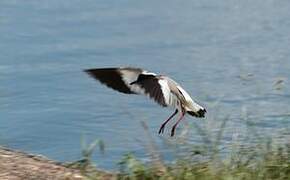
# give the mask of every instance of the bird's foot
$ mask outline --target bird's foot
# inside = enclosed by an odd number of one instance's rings
[[[162,125],[159,130],[159,134],[164,133],[165,125]]]
[[[171,130],[171,137],[173,137],[175,133],[175,130],[176,126],[173,126]]]

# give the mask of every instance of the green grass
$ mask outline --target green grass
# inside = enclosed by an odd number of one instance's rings
[[[290,179],[290,144],[286,143],[277,145],[274,140],[261,136],[257,132],[253,132],[251,136],[256,136],[258,141],[249,145],[242,144],[233,144],[230,152],[225,153],[220,149],[221,141],[228,119],[226,117],[221,123],[220,128],[214,139],[210,139],[206,131],[201,128],[198,130],[203,137],[205,143],[201,145],[197,145],[187,144],[186,153],[178,157],[174,162],[166,162],[162,160],[162,154],[158,153],[157,147],[151,136],[145,123],[141,122],[147,136],[149,144],[148,149],[151,159],[150,163],[145,163],[136,158],[133,153],[129,153],[125,154],[118,164],[119,171],[114,173],[98,171],[96,167],[90,159],[95,148],[99,145],[102,153],[104,150],[104,145],[102,141],[97,140],[89,145],[83,144],[83,159],[69,165],[79,169],[89,180],[100,179],[119,179],[123,180],[156,179],[172,179],[192,180],[196,179],[215,180],[228,180],[251,179],[255,180],[274,179]],[[254,126],[248,124],[249,131],[255,131]]]
[[[276,150],[270,149],[264,152],[255,148],[247,149],[242,149],[238,152],[228,159],[208,159],[203,161],[195,162],[191,160],[191,156],[184,159],[179,159],[178,161],[171,164],[164,164],[166,170],[157,168],[151,164],[145,164],[139,161],[131,154],[125,155],[120,164],[120,173],[118,177],[120,179],[186,179],[190,180],[195,179],[259,179],[290,179],[290,146],[277,149]]]
[[[153,162],[147,163],[142,162],[135,157],[131,152],[123,156],[119,163],[119,172],[113,174],[97,171],[94,166],[86,166],[86,169],[82,169],[82,173],[89,179],[95,179],[112,178],[124,180],[155,179],[177,179],[192,180],[196,179],[215,180],[227,180],[251,179],[256,180],[275,179],[288,180],[290,177],[290,145],[286,145],[283,147],[273,149],[269,144],[262,147],[261,145],[254,147],[241,148],[235,153],[225,158],[206,158],[196,162],[194,156],[204,156],[200,154],[196,154],[182,159],[179,159],[175,162],[170,163],[160,162],[157,164]]]
[[[192,145],[188,144],[186,155],[180,156],[174,162],[166,163],[160,159],[161,155],[159,155],[149,163],[146,164],[140,161],[132,154],[125,155],[119,164],[120,169],[119,170],[118,179],[177,179],[192,180],[196,179],[221,180],[227,179],[231,180],[248,179],[258,180],[271,179],[290,179],[290,144],[278,144],[269,138],[258,134],[253,126],[248,124],[249,131],[255,131],[248,136],[255,136],[257,140],[256,144],[244,145],[243,143],[230,145],[231,152],[225,154],[221,148],[221,142],[226,125],[229,119],[225,118],[221,123],[220,128],[214,138],[210,138],[205,130],[201,129],[198,130],[204,139],[204,144],[200,145]],[[147,127],[143,124],[144,130],[149,134]],[[150,151],[156,155],[156,151],[153,147]]]

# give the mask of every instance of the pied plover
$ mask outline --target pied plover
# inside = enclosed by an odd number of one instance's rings
[[[91,69],[83,70],[87,73],[104,84],[113,89],[123,93],[130,94],[143,94],[148,96],[153,99],[159,104],[164,107],[170,106],[175,108],[174,112],[167,120],[163,122],[159,130],[159,134],[164,132],[165,125],[180,111],[180,115],[177,121],[173,126],[171,130],[171,136],[174,136],[175,132],[175,129],[178,124],[184,117],[186,113],[192,116],[199,117],[199,118],[203,117],[206,112],[205,108],[195,102],[185,90],[176,82],[172,79],[167,76],[162,75],[158,75],[154,73],[138,68],[128,67],[120,67],[116,68],[109,68]]]

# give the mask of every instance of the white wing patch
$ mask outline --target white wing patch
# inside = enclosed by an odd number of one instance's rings
[[[147,75],[152,75],[156,76],[156,74],[151,72],[145,71],[143,71],[142,74]]]
[[[180,90],[186,101],[191,102],[193,102],[192,98],[190,96],[182,87],[178,86],[176,87]]]
[[[157,82],[160,84],[161,88],[165,101],[167,105],[172,106],[176,108],[177,108],[181,107],[179,105],[179,101],[175,94],[172,93],[168,85],[167,80],[161,79]]]
[[[137,80],[138,77],[140,73],[133,71],[122,69],[124,70],[120,70],[120,71],[122,78],[122,79],[127,86],[128,86],[130,90],[138,94],[145,94],[145,90],[138,85],[131,85],[129,84]]]
[[[158,81],[158,82],[160,85],[164,99],[166,104],[170,105],[170,95],[171,93],[168,85],[166,80],[161,79],[159,80]]]

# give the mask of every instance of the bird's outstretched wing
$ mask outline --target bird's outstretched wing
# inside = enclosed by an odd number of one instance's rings
[[[87,73],[92,77],[109,87],[120,92],[128,94],[135,94],[139,92],[137,91],[129,85],[131,82],[136,81],[139,75],[144,70],[137,68],[100,68],[96,69],[91,69],[83,70]]]
[[[88,69],[84,71],[94,78],[98,80],[102,83],[111,88],[120,92],[128,94],[143,94],[148,96],[153,99],[162,106],[167,106],[166,100],[166,96],[168,97],[170,91],[166,81],[159,78],[156,74],[143,70],[139,68],[123,67],[125,68],[110,68],[92,69]]]

